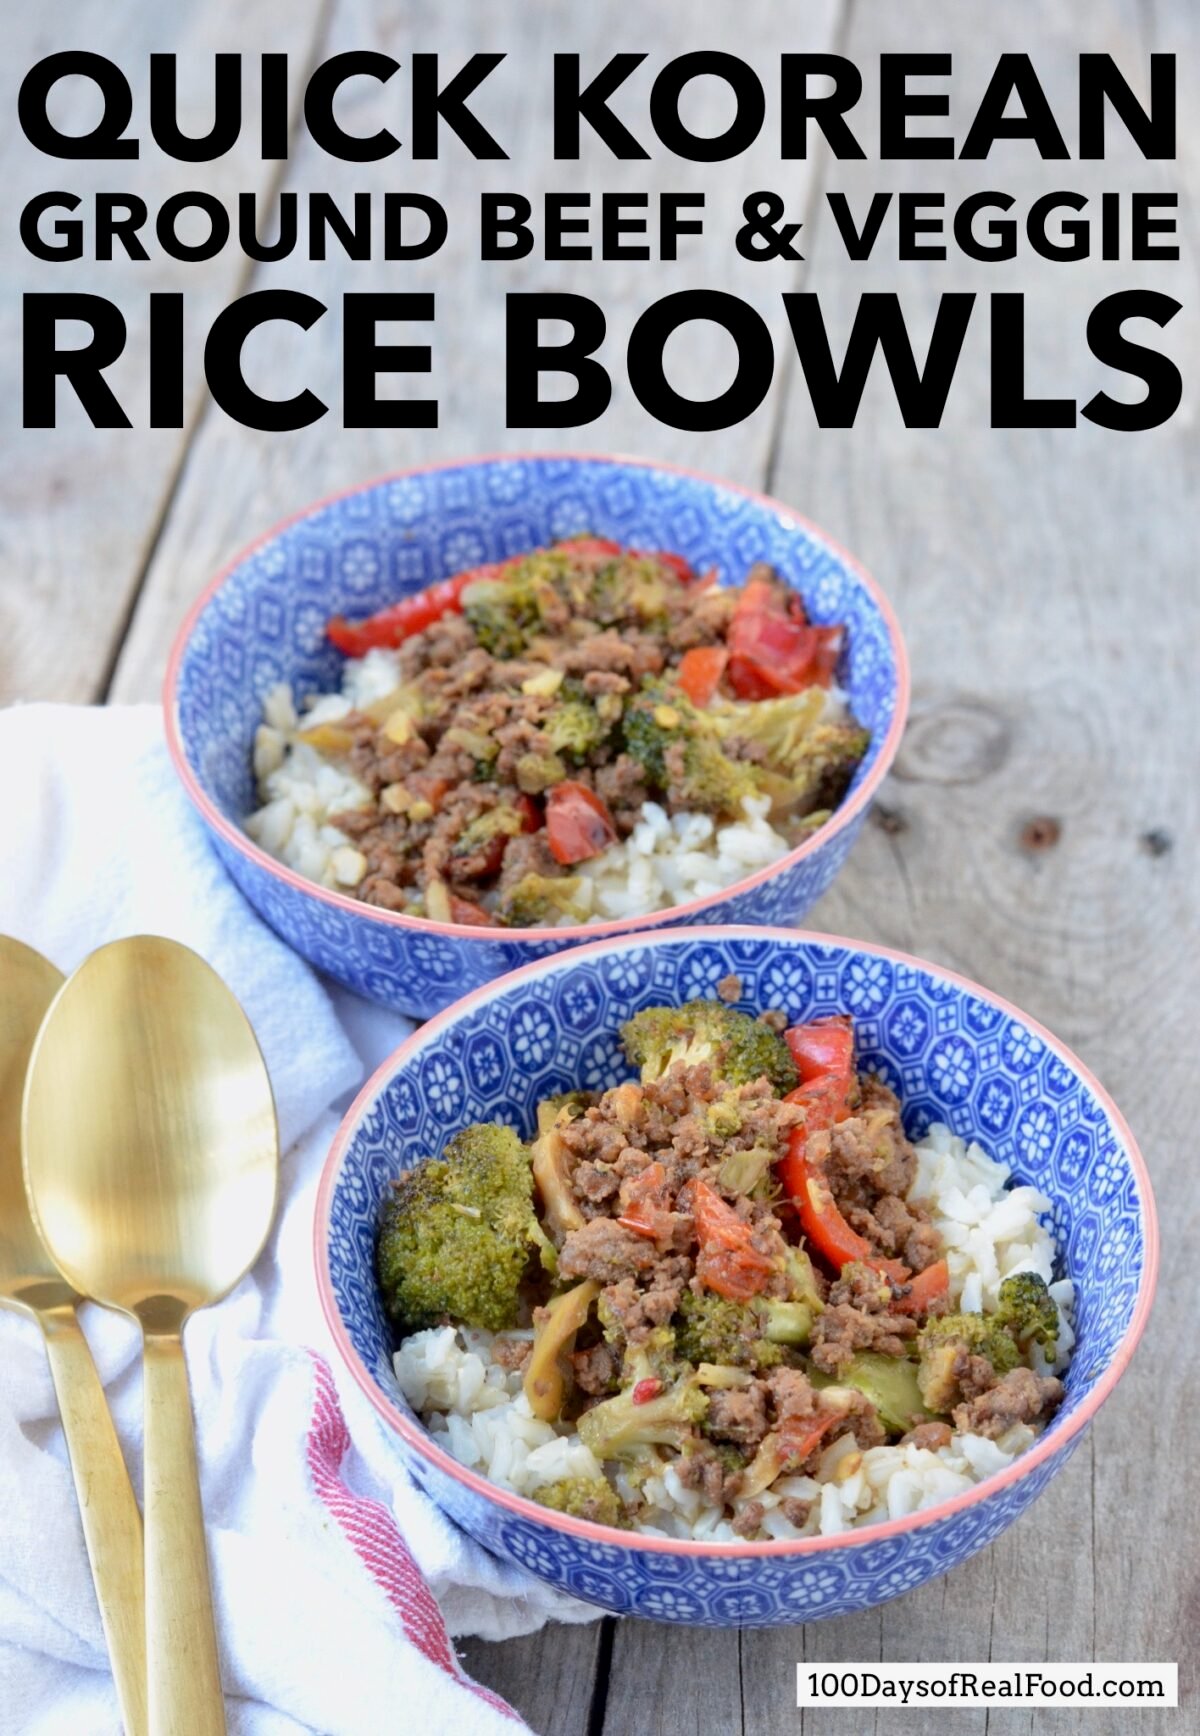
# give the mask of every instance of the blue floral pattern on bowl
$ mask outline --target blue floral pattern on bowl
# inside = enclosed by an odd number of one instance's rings
[[[679,930],[605,942],[543,962],[472,996],[416,1034],[370,1082],[344,1122],[326,1168],[317,1205],[317,1279],[333,1335],[354,1376],[395,1430],[412,1476],[472,1537],[566,1591],[619,1613],[714,1626],[787,1624],[861,1609],[888,1600],[970,1557],[1011,1524],[1064,1465],[1131,1356],[1149,1309],[1158,1257],[1154,1207],[1143,1163],[1114,1105],[1074,1058],[1016,1010],[932,965],[852,943],[779,930]],[[911,1137],[942,1120],[1049,1196],[1065,1273],[1076,1282],[1078,1338],[1064,1404],[1045,1435],[1005,1473],[933,1512],[833,1538],[792,1543],[707,1545],[636,1539],[545,1512],[453,1465],[421,1429],[399,1392],[392,1369],[393,1340],[374,1280],[373,1255],[379,1206],[392,1178],[475,1119],[500,1118],[529,1133],[538,1099],[573,1085],[609,1086],[630,1074],[615,1038],[616,1027],[642,1005],[685,1000],[730,971],[740,976],[747,1010],[781,1006],[792,1021],[855,1009],[860,1060],[899,1088]]]
[[[473,461],[385,479],[336,498],[279,528],[234,562],[202,598],[177,639],[166,681],[167,736],[175,762],[227,869],[251,903],[285,940],[318,967],[366,997],[423,1017],[517,966],[608,933],[719,921],[793,924],[825,892],[842,865],[898,743],[908,693],[903,646],[890,611],[871,581],[817,531],[780,504],[694,475],[628,460],[546,456]],[[804,597],[814,620],[846,622],[849,635],[839,674],[857,716],[872,732],[871,746],[835,819],[789,857],[726,893],[642,919],[500,938],[495,930],[450,928],[379,910],[305,881],[252,845],[240,825],[255,804],[251,748],[266,691],[285,679],[300,698],[339,686],[342,659],[323,636],[324,620],[337,611],[358,617],[469,564],[496,559],[583,529],[633,545],[673,549],[735,583],[755,560],[769,560]]]

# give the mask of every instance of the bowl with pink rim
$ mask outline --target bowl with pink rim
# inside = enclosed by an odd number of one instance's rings
[[[266,921],[309,961],[367,998],[424,1018],[514,967],[606,935],[718,922],[793,923],[826,891],[848,856],[875,793],[896,754],[907,711],[909,684],[906,654],[894,613],[879,587],[847,553],[791,507],[718,480],[629,458],[533,454],[482,458],[414,470],[363,485],[302,511],[239,554],[201,595],[179,631],[164,688],[166,732],[171,758],[225,868]],[[837,677],[856,719],[870,731],[870,744],[845,797],[830,819],[791,851],[715,893],[667,908],[581,925],[538,928],[468,927],[387,910],[302,876],[252,841],[244,825],[255,805],[254,744],[266,697],[280,682],[289,684],[298,701],[339,688],[344,658],[325,636],[324,623],[335,613],[360,618],[465,567],[499,559],[586,530],[629,546],[673,550],[726,583],[741,583],[755,562],[767,562],[801,595],[811,621],[846,627]]]
[[[325,1315],[343,1364],[394,1434],[398,1456],[416,1482],[475,1539],[562,1590],[618,1613],[713,1626],[787,1624],[853,1611],[885,1601],[965,1561],[1017,1520],[1068,1460],[1129,1364],[1148,1317],[1156,1282],[1159,1236],[1147,1167],[1117,1107],[1081,1062],[1038,1023],[990,992],[937,966],[882,948],[791,930],[757,927],[671,928],[610,938],[540,960],[469,994],[418,1030],[371,1078],[343,1121],[324,1169],[313,1222],[316,1274]],[[1065,1379],[1065,1400],[1043,1433],[1005,1468],[952,1497],[881,1523],[793,1540],[707,1542],[610,1529],[542,1507],[458,1462],[413,1413],[395,1380],[393,1335],[373,1273],[379,1213],[391,1180],[474,1120],[501,1119],[528,1137],[539,1099],[574,1087],[605,1088],[631,1076],[617,1039],[618,1026],[641,1007],[709,995],[729,974],[739,977],[745,1009],[783,1008],[791,1023],[841,1012],[854,1016],[860,1065],[879,1074],[900,1095],[907,1134],[916,1139],[937,1121],[979,1145],[1050,1200],[1047,1224],[1058,1246],[1061,1275],[1074,1283],[1076,1345]]]

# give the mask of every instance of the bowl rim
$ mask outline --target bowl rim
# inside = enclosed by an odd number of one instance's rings
[[[171,645],[161,696],[168,753],[187,794],[208,827],[257,867],[295,890],[367,921],[421,935],[438,935],[469,945],[553,942],[564,946],[578,940],[598,940],[685,919],[762,885],[816,853],[863,814],[895,759],[908,715],[911,685],[908,655],[896,614],[887,596],[867,569],[818,525],[775,497],[691,468],[630,455],[589,452],[518,451],[448,459],[389,472],[314,500],[273,525],[235,554],[206,585],[188,611]],[[274,858],[220,811],[191,768],[179,723],[177,685],[184,657],[199,617],[233,574],[251,556],[298,523],[346,499],[407,478],[506,462],[547,462],[630,466],[679,476],[705,486],[739,494],[824,544],[856,578],[878,608],[887,633],[896,675],[896,701],[891,721],[867,776],[821,827],[789,853],[733,884],[688,902],[635,916],[611,918],[601,922],[548,927],[498,929],[442,922],[382,909],[312,881]]]
[[[328,1330],[347,1368],[376,1411],[412,1450],[475,1494],[525,1520],[544,1525],[582,1541],[691,1557],[745,1558],[815,1555],[841,1548],[873,1545],[955,1516],[1021,1480],[1082,1433],[1125,1372],[1144,1331],[1155,1294],[1159,1263],[1158,1219],[1150,1175],[1135,1138],[1111,1096],[1077,1056],[1041,1024],[1012,1003],[951,969],[891,948],[815,931],[750,925],[668,929],[627,942],[618,937],[534,961],[479,988],[417,1028],[371,1075],[343,1116],[322,1170],[314,1205],[313,1249],[318,1291]],[[705,941],[799,941],[814,945],[831,945],[926,972],[972,994],[1019,1021],[1062,1058],[1096,1096],[1124,1144],[1138,1187],[1143,1238],[1143,1263],[1133,1315],[1106,1370],[1060,1429],[1052,1426],[1010,1465],[960,1494],[902,1518],[830,1535],[752,1543],[654,1537],[598,1524],[557,1512],[502,1487],[457,1462],[421,1425],[406,1418],[383,1396],[352,1342],[337,1307],[329,1271],[329,1219],[333,1191],[359,1121],[382,1087],[428,1044],[456,1022],[463,1011],[507,991],[513,984],[567,969],[583,957],[649,945],[699,944]]]

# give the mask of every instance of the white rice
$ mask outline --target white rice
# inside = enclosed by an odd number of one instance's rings
[[[260,805],[245,821],[246,832],[267,852],[310,879],[331,888],[352,891],[366,872],[366,860],[329,821],[332,814],[365,805],[370,798],[366,787],[299,738],[299,729],[338,721],[355,708],[371,705],[395,690],[400,676],[394,652],[373,648],[364,658],[346,661],[341,692],[318,696],[299,718],[290,687],[281,683],[264,700],[264,720],[255,734],[254,765]],[[631,836],[579,867],[578,915],[564,915],[557,925],[589,924],[652,912],[715,894],[782,858],[793,846],[768,822],[769,799],[745,799],[742,819],[718,825],[706,814],[668,814],[657,802],[646,801]],[[825,722],[847,717],[845,694],[834,688],[826,698]]]
[[[460,1463],[517,1494],[535,1496],[539,1487],[567,1476],[598,1476],[602,1469],[572,1427],[535,1420],[523,1395],[521,1374],[491,1362],[492,1334],[444,1326],[413,1334],[395,1354],[394,1365],[400,1389],[438,1442]],[[763,1508],[761,1533],[772,1540],[831,1534],[906,1516],[950,1499],[1003,1469],[1035,1440],[1035,1430],[1018,1423],[997,1440],[959,1431],[938,1451],[906,1444],[860,1450],[850,1434],[837,1439],[822,1456],[813,1476],[789,1476],[757,1499]],[[1000,1278],[1018,1270],[1036,1270],[1051,1282],[1056,1246],[1040,1218],[1050,1203],[1033,1187],[1006,1188],[1010,1170],[937,1124],[917,1146],[918,1172],[909,1197],[926,1205],[946,1241],[952,1294],[967,1309],[994,1308]],[[686,1488],[669,1462],[640,1489],[643,1506],[636,1530],[648,1534],[707,1541],[740,1541],[732,1523],[743,1503],[734,1502],[732,1518],[697,1490]],[[1061,1320],[1056,1370],[1065,1369],[1075,1337],[1072,1328],[1073,1290],[1069,1279],[1050,1283]],[[780,1507],[787,1496],[811,1502],[806,1522],[797,1528]],[[612,1479],[619,1495],[632,1499],[635,1492],[619,1469]],[[503,1334],[506,1340],[533,1336],[529,1331]]]

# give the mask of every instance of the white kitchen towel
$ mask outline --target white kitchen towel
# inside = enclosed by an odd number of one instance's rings
[[[35,705],[0,713],[0,930],[36,947],[66,972],[106,940],[145,931],[180,939],[206,957],[239,998],[261,1042],[277,1099],[283,1152],[280,1214],[257,1267],[225,1302],[194,1317],[186,1332],[230,1730],[250,1736],[373,1736],[419,1709],[428,1735],[521,1729],[511,1709],[464,1676],[447,1632],[501,1638],[533,1630],[547,1619],[584,1620],[598,1613],[489,1555],[448,1521],[408,1479],[389,1432],[337,1362],[318,1305],[311,1256],[312,1211],[319,1172],[344,1103],[368,1071],[411,1030],[410,1022],[330,989],[257,918],[222,871],[169,766],[156,707],[94,709]],[[0,1311],[0,1698],[4,1727],[35,1736],[106,1736],[120,1728],[50,1379],[36,1325]],[[135,1483],[141,1487],[141,1398],[137,1335],[125,1320],[89,1305],[83,1312]]]

